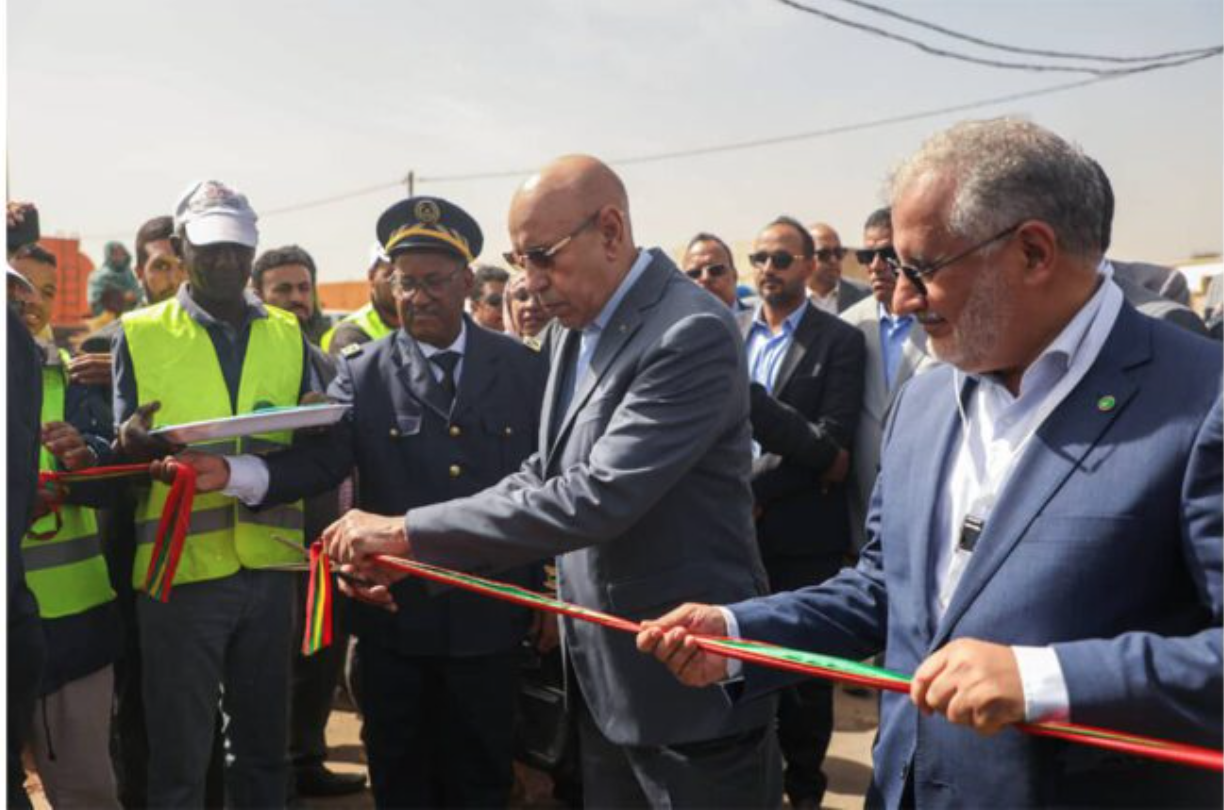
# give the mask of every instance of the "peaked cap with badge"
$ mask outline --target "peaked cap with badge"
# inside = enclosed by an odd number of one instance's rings
[[[376,230],[378,241],[389,260],[407,251],[438,251],[454,254],[470,264],[479,254],[483,245],[482,232],[475,219],[457,205],[438,197],[419,196],[406,199],[391,206],[378,219]]]

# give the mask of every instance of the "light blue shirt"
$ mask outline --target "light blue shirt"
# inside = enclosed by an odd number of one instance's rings
[[[763,319],[762,310],[758,309],[754,317],[746,342],[746,356],[751,380],[761,385],[772,395],[780,365],[792,343],[794,334],[809,305],[806,301],[786,318],[777,334],[772,333],[770,328]]]
[[[565,378],[565,389],[561,400],[565,405],[567,411],[579,382],[587,373],[602,334],[624,297],[642,275],[652,259],[650,251],[640,250],[633,265],[595,319],[581,331],[579,350],[573,373]]]
[[[877,303],[878,310],[879,334],[886,390],[891,391],[894,386],[903,352],[903,347],[915,320],[912,314],[897,318],[889,312],[882,303]]]

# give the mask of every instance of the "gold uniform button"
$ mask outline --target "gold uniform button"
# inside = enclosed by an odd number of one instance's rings
[[[399,437],[399,431],[396,427],[392,427],[389,432],[390,436],[393,438]]]
[[[460,427],[456,425],[451,425],[449,428],[449,435],[452,437],[457,437],[461,436],[462,432]]]
[[[462,472],[460,465],[451,465],[449,468],[449,473],[450,477],[455,478],[459,478]]]
[[[513,435],[513,430],[511,426],[506,426],[504,429],[504,436],[508,437]]]

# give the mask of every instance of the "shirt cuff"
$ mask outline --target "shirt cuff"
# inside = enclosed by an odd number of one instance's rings
[[[722,606],[716,606],[723,616],[726,626],[725,636],[730,639],[737,639],[741,638],[737,619],[731,610]],[[723,682],[733,681],[742,677],[743,664],[739,659],[727,658],[727,675]]]
[[[1052,647],[1012,646],[1011,650],[1015,656],[1024,695],[1026,722],[1063,721],[1069,719],[1069,697],[1061,666],[1056,653]]]
[[[268,492],[270,477],[266,462],[256,455],[224,456],[229,467],[230,473],[228,484],[221,490],[221,494],[236,498],[248,506],[256,506],[262,503]]]

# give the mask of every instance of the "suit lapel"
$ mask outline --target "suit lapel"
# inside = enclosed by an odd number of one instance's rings
[[[909,569],[914,579],[914,586],[911,590],[913,615],[919,617],[917,624],[926,637],[934,631],[926,585],[931,581],[933,572],[934,544],[945,542],[946,538],[940,535],[934,519],[942,498],[943,487],[960,432],[959,414],[956,408],[935,408],[921,423],[923,431],[907,438],[919,446],[918,456],[929,458],[930,465],[926,470],[917,470],[917,475],[907,475],[895,485],[901,492],[912,494],[903,514],[924,516],[912,522],[916,533],[905,545],[909,555]],[[974,382],[967,381],[955,395],[966,397]],[[930,430],[928,444],[926,429]],[[887,497],[896,497],[890,493]],[[903,496],[897,500],[903,502]]]
[[[422,353],[416,341],[400,332],[394,339],[400,359],[397,375],[401,383],[413,397],[434,411],[445,420],[450,419],[450,410],[445,401],[445,394],[435,380],[429,367],[429,362]]]
[[[623,298],[599,337],[598,345],[582,380],[575,380],[574,394],[548,451],[547,461],[551,462],[553,456],[561,446],[577,415],[589,399],[599,382],[642,323],[641,310],[656,303],[669,279],[670,262],[660,260],[660,254],[652,252],[652,261]],[[580,341],[580,333],[573,333],[569,340]],[[554,366],[557,371],[551,377],[560,377],[560,369]],[[579,348],[575,347],[573,357],[575,362]],[[555,403],[555,390],[551,401]],[[558,357],[566,358],[564,352]]]
[[[1012,551],[1034,519],[1080,465],[1111,424],[1123,413],[1138,388],[1127,370],[1150,359],[1150,333],[1137,314],[1124,305],[1097,361],[1077,386],[1047,418],[1013,470],[997,501],[970,561],[933,638],[931,649],[943,643],[950,631]],[[1110,408],[1097,407],[1104,397],[1114,398]]]
[[[819,320],[814,307],[805,299],[803,306],[804,310],[786,353],[779,368],[772,390],[777,394],[784,391],[789,380],[801,363],[818,336]]]
[[[465,316],[467,336],[463,360],[463,370],[456,393],[453,409],[456,414],[470,410],[483,399],[483,394],[495,383],[497,376],[497,364],[493,362],[491,342],[493,337]]]

